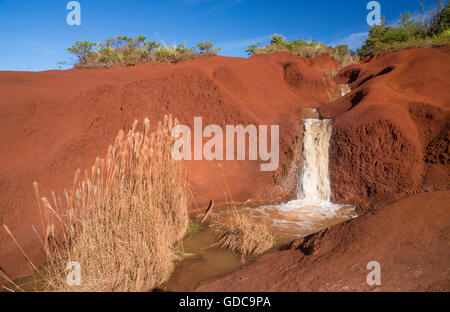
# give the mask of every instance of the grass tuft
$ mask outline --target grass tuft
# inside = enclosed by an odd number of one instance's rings
[[[269,227],[264,221],[254,219],[250,216],[239,213],[235,207],[233,207],[234,211],[223,219],[216,220],[213,225],[216,229],[217,240],[216,245],[222,248],[227,248],[242,254],[241,262],[245,262],[245,257],[249,255],[260,255],[269,249],[274,246],[275,241],[274,238],[270,232]]]

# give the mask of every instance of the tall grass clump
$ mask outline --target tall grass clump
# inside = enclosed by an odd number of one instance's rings
[[[260,48],[260,43],[250,45],[246,51],[249,55],[270,54],[281,52],[286,52],[294,54],[298,56],[310,58],[318,55],[325,54],[329,55],[339,62],[343,66],[354,64],[359,62],[359,58],[354,51],[348,49],[348,45],[336,45],[335,47],[329,46],[324,43],[318,42],[313,39],[309,41],[299,40],[287,41],[283,35],[277,34],[273,34],[270,40],[270,44]]]
[[[244,262],[245,258],[250,255],[260,255],[272,247],[275,242],[274,238],[270,232],[269,226],[263,221],[254,219],[252,216],[244,214],[238,212],[237,208],[233,206],[233,210],[231,214],[217,220],[212,224],[215,228],[217,239],[216,245],[221,248],[227,248],[239,253],[242,255],[241,262]]]
[[[445,5],[439,0],[439,5],[436,10],[431,10],[429,18],[425,18],[425,13],[422,7],[422,16],[421,20],[415,20],[412,14],[408,13],[402,14],[400,22],[395,26],[389,26],[383,17],[380,25],[372,26],[369,31],[369,35],[364,44],[357,52],[362,57],[368,56],[385,51],[394,51],[411,48],[430,47],[450,44],[450,2]]]
[[[146,36],[141,36],[134,38],[123,36],[119,36],[108,39],[103,43],[94,43],[87,41],[78,41],[71,47],[66,49],[71,53],[77,57],[76,68],[85,68],[108,67],[124,64],[129,66],[134,65],[139,62],[164,62],[175,63],[203,56],[214,55],[222,49],[214,47],[214,43],[210,41],[199,42],[195,46],[188,48],[185,44],[171,45],[161,44],[154,41],[147,41]]]
[[[40,197],[36,182],[35,188],[46,229],[46,233],[42,240],[48,261],[47,268],[43,275],[49,290],[58,291],[149,291],[167,281],[174,267],[174,261],[176,257],[174,245],[184,237],[188,224],[186,174],[182,163],[171,159],[171,131],[176,121],[166,115],[164,121],[158,124],[156,131],[150,134],[149,119],[144,120],[143,133],[137,131],[137,120],[127,135],[121,130],[117,136],[113,145],[109,147],[105,158],[97,158],[91,169],[82,175],[79,169],[76,173],[72,189],[65,191],[62,199],[53,193],[51,199]],[[81,267],[81,286],[69,286],[66,280],[66,264],[71,261],[78,261]]]

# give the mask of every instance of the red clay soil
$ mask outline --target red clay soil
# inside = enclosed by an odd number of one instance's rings
[[[318,106],[328,100],[327,90],[335,88],[334,82],[324,79],[324,73],[338,69],[337,63],[326,55],[307,60],[288,54],[256,56],[247,59],[223,57],[207,57],[176,64],[140,64],[135,67],[121,67],[110,69],[99,69],[34,72],[0,72],[0,204],[0,225],[7,225],[33,262],[39,266],[43,261],[40,245],[31,225],[40,226],[40,218],[32,183],[38,181],[42,196],[50,196],[52,189],[57,194],[70,187],[76,168],[90,168],[97,156],[103,156],[121,127],[128,130],[135,119],[149,118],[153,126],[166,114],[172,114],[182,123],[192,127],[194,115],[203,117],[203,125],[273,124],[280,125],[280,137],[281,169],[290,145],[300,128],[301,108]],[[252,161],[230,161],[220,162],[190,161],[189,174],[194,196],[192,207],[204,209],[211,198],[217,203],[224,200],[225,179],[235,201],[274,199],[290,195],[276,187],[272,172],[260,172],[259,163]],[[29,273],[29,268],[18,248],[2,228],[0,232],[0,266],[12,279]]]
[[[391,53],[382,53],[366,59],[360,64],[347,67],[336,78],[337,83],[350,83],[352,92],[337,101],[322,105],[319,110],[322,117],[333,118],[333,129],[330,152],[330,165],[332,192],[336,202],[343,202],[373,197],[387,193],[413,193],[449,189],[450,87],[450,46],[433,49],[414,49]]]
[[[322,117],[333,119],[333,132],[330,151],[330,175],[334,200],[340,202],[363,202],[366,215],[324,231],[297,244],[300,249],[264,256],[257,262],[223,279],[205,285],[199,290],[372,290],[365,284],[368,261],[375,260],[382,264],[382,285],[374,290],[448,290],[449,192],[438,190],[448,190],[450,185],[448,161],[450,78],[450,46],[433,49],[416,49],[380,54],[343,70],[336,78],[336,83],[350,83],[353,91],[337,101],[327,103],[336,85],[324,78],[324,73],[336,70],[337,64],[327,56],[305,59],[286,54],[256,56],[249,59],[218,57],[203,58],[174,65],[148,64],[110,69],[54,71],[36,73],[0,72],[0,150],[0,224],[7,224],[31,259],[39,265],[43,260],[38,241],[30,225],[39,225],[39,215],[32,185],[38,180],[42,195],[49,195],[52,189],[57,193],[70,186],[76,168],[90,168],[96,156],[103,155],[120,128],[129,129],[134,119],[149,117],[153,125],[169,112],[183,123],[192,126],[194,116],[203,116],[203,124],[280,124],[280,173],[284,163],[289,163],[289,149],[301,127],[302,108],[317,106]],[[223,201],[226,181],[235,201],[280,199],[290,195],[275,182],[273,173],[260,172],[258,162],[242,161],[209,162],[192,160],[188,165],[194,200],[191,208],[205,208],[209,200]],[[26,261],[8,235],[0,229],[0,267],[14,278],[29,272]],[[397,198],[410,196],[392,204]]]
[[[450,46],[432,49],[415,49],[380,54],[366,59],[360,64],[347,67],[336,76],[336,83],[351,83],[352,92],[339,100],[320,106],[319,111],[322,118],[333,118],[333,130],[330,147],[330,177],[334,202],[357,203],[365,214],[358,218],[323,231],[294,244],[298,249],[271,254],[235,273],[220,280],[208,283],[197,290],[204,291],[367,291],[371,290],[392,291],[450,291],[450,245],[450,186],[449,156],[450,120]],[[366,266],[372,259],[382,264],[382,287],[369,287],[366,282]]]
[[[347,222],[339,224],[293,243],[293,249],[264,256],[252,264],[224,278],[213,281],[199,287],[196,291],[372,291],[450,291],[450,250],[449,245],[450,237],[449,214],[450,190],[430,193],[416,194]],[[381,286],[368,286],[367,275],[374,269],[368,270],[367,266],[370,261],[378,261],[381,267]]]

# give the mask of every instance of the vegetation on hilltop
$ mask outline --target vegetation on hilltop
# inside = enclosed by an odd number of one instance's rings
[[[270,44],[260,48],[260,43],[250,45],[246,51],[249,55],[270,54],[280,52],[287,52],[304,57],[313,57],[322,54],[328,54],[339,62],[342,66],[346,66],[355,63],[359,62],[359,58],[354,51],[348,49],[348,45],[336,45],[335,47],[329,46],[324,43],[318,42],[313,39],[309,41],[299,40],[287,41],[283,35],[279,34],[273,34],[270,39]]]
[[[124,64],[130,66],[134,65],[138,62],[165,62],[174,63],[206,55],[213,55],[222,49],[214,47],[214,42],[210,41],[199,42],[194,46],[189,48],[184,44],[173,45],[173,46],[162,45],[154,41],[146,41],[146,36],[140,36],[136,38],[132,38],[124,36],[119,36],[108,39],[105,43],[95,43],[87,41],[78,41],[71,47],[66,49],[76,56],[78,63],[74,66],[78,68],[101,67],[109,67]]]
[[[425,18],[424,10],[422,7],[422,17],[421,21],[414,20],[411,13],[406,13],[401,15],[401,19],[397,26],[388,26],[384,18],[379,25],[372,26],[369,31],[368,37],[361,49],[357,50],[357,55],[344,44],[339,44],[335,46],[329,46],[322,42],[318,42],[313,39],[309,41],[299,40],[287,41],[283,35],[277,34],[273,34],[270,39],[270,43],[262,48],[260,43],[250,45],[246,51],[249,55],[268,54],[280,52],[287,52],[304,57],[313,57],[321,54],[325,54],[329,55],[335,59],[344,67],[351,64],[358,63],[361,57],[365,57],[371,55],[384,51],[393,51],[410,48],[423,47],[430,47],[450,44],[450,2],[445,5],[440,0],[438,8],[435,11],[431,10],[429,19]]]
[[[430,18],[425,19],[424,12],[422,8],[422,17],[421,21],[417,21],[412,18],[412,14],[408,13],[402,14],[400,22],[395,26],[388,26],[384,18],[380,25],[372,26],[369,31],[369,35],[364,44],[357,52],[362,57],[372,55],[384,51],[393,51],[410,48],[425,47],[429,47],[450,44],[450,2],[443,6],[441,1],[438,9],[430,13]]]
[[[441,0],[436,11],[430,11],[430,17],[426,20],[423,7],[421,21],[414,20],[411,13],[402,14],[400,22],[395,26],[388,26],[384,18],[379,25],[372,26],[369,31],[368,37],[363,45],[356,53],[348,48],[346,44],[339,44],[333,47],[313,39],[309,41],[301,40],[288,41],[282,34],[273,34],[268,45],[261,47],[261,43],[250,45],[246,51],[248,55],[269,54],[280,52],[287,52],[304,57],[312,57],[322,54],[327,54],[335,59],[343,66],[358,63],[361,57],[372,55],[384,51],[391,51],[419,47],[429,47],[450,44],[450,3],[443,5]],[[198,42],[195,46],[188,48],[185,44],[181,44],[169,46],[160,44],[155,41],[147,41],[145,35],[134,38],[119,36],[108,39],[103,43],[95,43],[87,41],[78,41],[67,50],[77,57],[76,68],[95,67],[109,67],[122,64],[130,66],[134,65],[138,62],[165,62],[174,63],[206,55],[215,55],[222,48],[216,48],[213,41]]]

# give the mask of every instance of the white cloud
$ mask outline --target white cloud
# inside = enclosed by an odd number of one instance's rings
[[[343,38],[334,41],[329,45],[345,44],[349,45],[349,49],[350,49],[354,50],[360,48],[365,41],[368,35],[367,31],[363,32],[360,32],[351,34]]]
[[[264,35],[266,36],[262,36],[247,38],[239,39],[226,41],[217,43],[217,46],[222,47],[222,50],[235,49],[243,48],[246,49],[249,45],[258,43],[259,42],[263,42],[269,39],[271,35]]]

